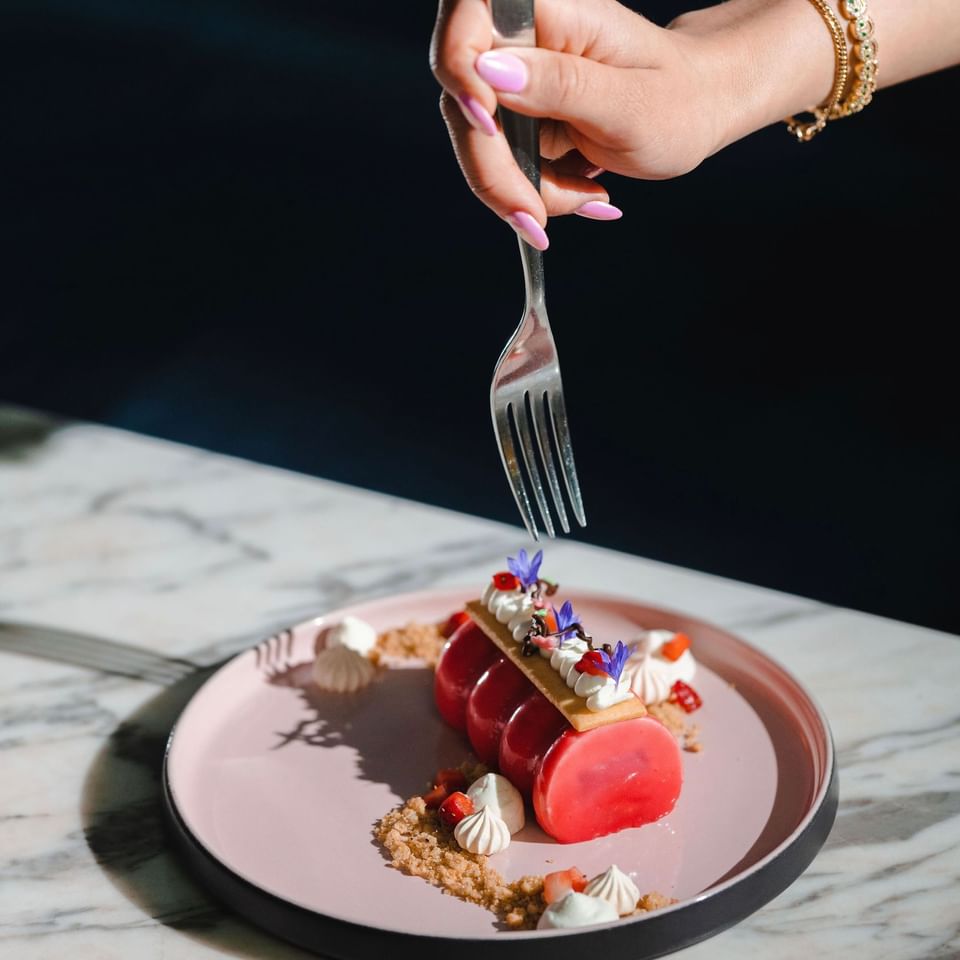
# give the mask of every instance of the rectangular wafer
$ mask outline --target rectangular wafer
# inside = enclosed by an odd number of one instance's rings
[[[523,657],[520,644],[514,640],[506,625],[502,624],[478,600],[466,603],[466,608],[471,617],[498,648],[563,715],[575,730],[582,732],[601,726],[646,715],[647,711],[642,701],[636,696],[600,711],[591,711],[586,705],[586,701],[574,693],[561,676],[539,652],[535,656]]]

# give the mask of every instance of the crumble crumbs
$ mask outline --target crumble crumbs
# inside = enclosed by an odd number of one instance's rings
[[[703,748],[699,738],[700,730],[698,725],[688,721],[688,714],[677,704],[667,701],[659,703],[648,705],[648,712],[666,726],[682,744],[684,750],[693,753],[699,753]]]
[[[370,653],[370,658],[376,665],[389,658],[422,660],[430,666],[435,667],[446,639],[441,632],[442,624],[412,622],[402,627],[388,630],[378,636],[377,645]]]
[[[408,875],[418,877],[439,888],[445,893],[488,909],[510,930],[534,929],[546,906],[543,896],[544,879],[543,875],[527,875],[508,883],[500,873],[489,865],[487,856],[470,853],[459,846],[452,830],[441,822],[437,811],[427,808],[423,797],[415,796],[383,817],[374,827],[374,835],[390,856],[390,865]],[[647,912],[678,902],[657,892],[643,895],[637,905],[637,912]],[[469,784],[488,771],[484,765],[465,763],[460,766]]]
[[[637,904],[637,908],[638,912],[651,912],[658,909],[669,906],[679,902],[676,898],[671,898],[657,892],[652,892],[642,896]]]

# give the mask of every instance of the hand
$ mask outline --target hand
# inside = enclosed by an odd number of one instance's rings
[[[616,219],[620,214],[601,185],[591,178],[604,170],[649,180],[672,177],[691,170],[719,146],[717,91],[707,67],[714,59],[703,56],[708,46],[694,33],[658,27],[613,0],[536,0],[537,48],[500,48],[492,50],[492,24],[486,0],[442,0],[431,48],[432,69],[444,90],[440,103],[460,166],[474,194],[536,246],[546,248],[546,216],[576,213],[596,219]],[[498,103],[519,113],[541,118],[542,198],[519,170],[493,118]]]

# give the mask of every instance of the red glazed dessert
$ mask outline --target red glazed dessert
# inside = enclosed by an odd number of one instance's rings
[[[542,553],[529,560],[524,550],[508,560],[510,570],[494,575],[479,601],[466,607],[471,619],[450,637],[439,660],[435,683],[436,704],[445,721],[466,733],[479,759],[497,769],[531,802],[540,827],[561,843],[579,842],[652,822],[671,812],[682,789],[682,752],[673,734],[658,720],[647,714],[643,698],[672,699],[674,686],[684,694],[684,704],[693,703],[686,693],[695,668],[686,637],[666,631],[650,631],[630,642],[595,643],[567,601],[558,609],[546,600],[557,588],[538,576]]]

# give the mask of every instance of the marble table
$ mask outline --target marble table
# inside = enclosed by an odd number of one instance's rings
[[[58,423],[36,413],[0,408],[0,619],[75,630],[210,664],[285,625],[351,601],[439,585],[475,584],[526,538],[516,528],[98,426]],[[807,872],[785,892],[743,923],[675,956],[698,958],[935,958],[960,956],[960,642],[953,636],[564,540],[550,545],[550,571],[562,581],[628,595],[705,618],[741,635],[786,665],[818,699],[830,719],[839,756],[841,804],[833,835]],[[0,951],[2,960],[257,958],[307,957],[221,909],[192,881],[166,846],[161,829],[158,774],[165,735],[190,691],[8,653],[0,653]]]

